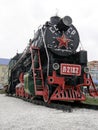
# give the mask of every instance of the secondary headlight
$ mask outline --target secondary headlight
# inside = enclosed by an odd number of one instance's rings
[[[59,68],[59,64],[58,63],[54,63],[53,65],[53,69],[56,70],[60,69]]]
[[[84,67],[84,71],[85,73],[89,73],[89,68],[88,67]]]

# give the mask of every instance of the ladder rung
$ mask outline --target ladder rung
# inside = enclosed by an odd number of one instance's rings
[[[36,88],[38,89],[42,89],[44,88],[40,85],[36,85]]]
[[[33,75],[34,84],[35,86],[37,91],[43,91],[44,82],[43,79],[43,74],[41,64],[40,53],[40,49],[36,47],[32,47],[32,50],[34,50],[34,54],[32,51],[32,61],[33,67],[32,65]],[[39,57],[35,60],[34,61],[34,56],[35,56]]]
[[[36,85],[36,87],[41,87],[42,89],[42,85]]]

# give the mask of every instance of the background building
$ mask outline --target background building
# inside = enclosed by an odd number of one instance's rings
[[[98,85],[98,61],[90,61],[92,62],[88,62],[88,67],[89,65],[90,72],[92,76],[94,83]]]
[[[2,86],[6,84],[8,80],[8,67],[9,59],[1,58],[0,59],[0,86],[2,89]]]

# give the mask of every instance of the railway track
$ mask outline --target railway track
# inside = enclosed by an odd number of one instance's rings
[[[74,108],[75,109],[85,109],[83,108],[87,109],[98,110],[98,105],[86,104],[87,103],[77,102],[65,102],[63,101],[59,102],[61,101],[57,102],[59,101],[54,101],[49,104],[45,103],[41,98],[37,99],[33,99],[32,101],[32,99],[28,99],[20,97],[16,97],[15,95],[6,95],[8,96],[21,99],[27,102],[28,102],[38,105],[44,106],[50,108],[52,108],[64,111],[68,112],[72,112]]]

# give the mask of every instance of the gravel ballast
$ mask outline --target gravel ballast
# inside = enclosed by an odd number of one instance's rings
[[[0,130],[98,130],[98,112],[97,110],[81,109],[73,109],[73,111],[71,113],[67,112],[63,112],[62,110],[58,110],[42,106],[29,103],[24,101],[20,99],[15,98],[6,96],[4,94],[0,94]]]

